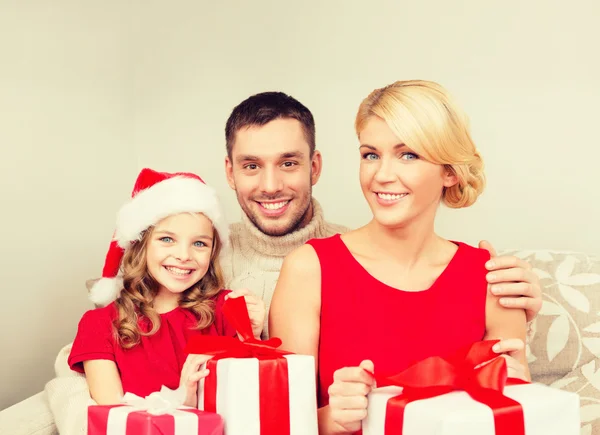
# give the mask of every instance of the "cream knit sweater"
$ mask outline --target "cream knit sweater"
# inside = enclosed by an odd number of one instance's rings
[[[308,225],[290,234],[280,237],[271,237],[261,233],[244,214],[242,222],[231,225],[230,246],[223,253],[222,265],[227,289],[234,289],[247,288],[263,299],[268,311],[281,266],[286,255],[312,238],[322,238],[348,231],[348,228],[326,222],[320,204],[313,198],[314,215]],[[54,416],[55,425],[61,435],[85,435],[87,430],[87,406],[94,403],[90,396],[84,376],[69,369],[67,359],[71,348],[70,344],[61,349],[55,364],[56,377],[47,384],[45,388],[47,403]],[[38,412],[28,409],[30,419],[36,415],[48,414],[47,408]],[[267,336],[267,319],[265,319],[265,331],[263,335]],[[45,432],[45,435],[55,432]],[[29,434],[23,430],[22,434]]]

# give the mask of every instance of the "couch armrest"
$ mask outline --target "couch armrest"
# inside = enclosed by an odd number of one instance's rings
[[[54,419],[43,392],[39,393],[0,411],[0,435],[58,435],[57,429],[54,423]]]
[[[90,396],[89,390],[85,376],[70,369],[67,362],[72,343],[62,347],[57,356],[55,362],[55,369],[56,377],[48,382],[45,387],[45,393],[48,405],[51,410],[54,417],[55,424],[59,431],[60,435],[85,435],[87,432],[87,410],[88,406],[96,404]]]

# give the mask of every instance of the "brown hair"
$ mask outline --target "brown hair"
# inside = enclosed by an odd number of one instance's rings
[[[236,133],[243,128],[254,126],[262,126],[276,119],[294,119],[300,122],[304,132],[305,138],[309,145],[310,149],[310,155],[312,156],[315,150],[315,124],[313,116],[309,109],[297,100],[292,97],[281,92],[264,92],[252,96],[248,98],[235,107],[227,120],[225,129],[226,143],[226,147],[228,156],[231,160]]]
[[[119,344],[124,348],[131,348],[138,344],[141,336],[150,336],[156,333],[160,327],[160,317],[152,305],[154,299],[158,291],[158,284],[148,272],[146,260],[147,245],[153,231],[152,227],[144,232],[140,241],[135,242],[125,251],[122,262],[123,280],[123,288],[115,302],[118,312],[118,318],[115,322],[115,330]],[[214,304],[212,300],[222,288],[224,282],[219,261],[219,256],[222,244],[217,231],[213,229],[214,237],[210,264],[204,277],[191,288],[183,292],[178,305],[193,312],[199,320],[194,329],[204,329],[214,322]],[[138,323],[139,318],[147,318],[150,322],[151,328],[147,333],[141,330]]]

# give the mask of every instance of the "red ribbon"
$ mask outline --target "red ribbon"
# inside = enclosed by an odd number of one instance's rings
[[[205,378],[204,389],[204,411],[216,412],[217,372],[217,361],[226,358],[257,358],[259,362],[259,375],[260,419],[261,435],[285,435],[290,433],[290,421],[288,375],[287,359],[282,356],[292,353],[277,349],[281,344],[281,339],[273,338],[263,341],[255,339],[244,298],[229,298],[223,305],[223,314],[238,333],[242,340],[232,337],[200,335],[192,337],[186,345],[185,352],[192,354],[215,355],[207,364],[210,374]]]
[[[405,408],[408,403],[441,395],[454,391],[465,391],[475,400],[489,406],[493,412],[496,435],[525,435],[524,418],[522,406],[518,402],[503,395],[504,385],[528,383],[521,380],[507,377],[506,361],[491,350],[492,346],[500,340],[488,340],[466,346],[450,357],[446,358],[435,356],[420,361],[397,375],[386,377],[375,376],[377,387],[393,385],[403,387],[402,393],[388,400],[386,410],[385,435],[402,433]]]

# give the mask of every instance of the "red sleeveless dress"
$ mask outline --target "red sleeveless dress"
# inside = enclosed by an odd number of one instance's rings
[[[460,347],[482,340],[485,334],[485,311],[487,287],[485,263],[490,257],[489,252],[460,242],[453,242],[459,247],[448,265],[430,288],[423,291],[404,291],[386,285],[368,273],[353,256],[338,234],[327,238],[307,241],[315,249],[321,265],[321,313],[318,382],[318,397],[319,407],[328,405],[328,389],[333,381],[333,374],[339,368],[359,365],[362,360],[369,359],[373,361],[376,373],[383,375],[391,375],[403,370],[413,363],[430,356],[448,354]]]

